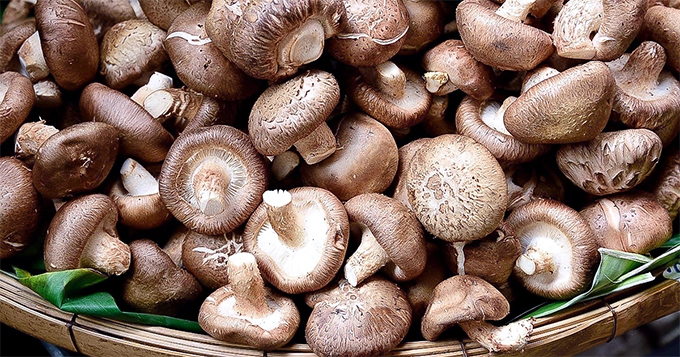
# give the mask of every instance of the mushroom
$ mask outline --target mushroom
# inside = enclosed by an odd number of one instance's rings
[[[69,91],[80,89],[93,80],[97,73],[99,62],[99,46],[91,24],[85,11],[79,2],[71,0],[41,0],[36,3],[35,8],[36,27],[40,37],[40,41],[45,59],[52,75],[59,86]]]
[[[597,250],[598,246],[594,233],[587,222],[575,209],[557,201],[540,199],[528,203],[512,211],[507,219],[507,223],[514,231],[522,246],[522,255],[517,259],[514,274],[525,289],[532,293],[549,299],[562,300],[570,299],[588,289],[594,275],[599,258]]]
[[[203,330],[218,340],[247,345],[260,349],[269,350],[280,347],[288,343],[293,337],[300,323],[300,317],[298,309],[291,299],[274,291],[265,285],[259,273],[256,261],[252,254],[244,252],[232,255],[227,263],[228,284],[216,290],[205,299],[199,311],[198,321]]]
[[[228,262],[231,256],[244,251],[242,232],[233,231],[226,234],[215,236],[206,235],[195,232],[188,232],[182,246],[181,259],[184,267],[202,283],[207,289],[215,290],[229,283],[228,276]]]
[[[9,0],[3,10],[2,17],[0,23],[4,25],[19,22],[27,17],[34,5],[35,1],[31,0]]]
[[[630,190],[649,176],[659,160],[662,148],[662,143],[660,138],[648,129],[627,129],[613,132],[606,132],[585,143],[563,145],[556,151],[556,160],[560,170],[571,182],[586,192],[599,196]]]
[[[146,17],[155,25],[164,30],[167,30],[171,25],[175,18],[177,17],[185,11],[194,3],[198,2],[200,0],[138,0],[141,9]]]
[[[420,51],[438,38],[443,33],[445,17],[441,2],[437,2],[425,0],[404,0],[403,3],[409,14],[410,21],[408,30],[405,41],[398,53],[400,55],[412,55]]]
[[[340,87],[332,74],[318,70],[311,70],[283,83],[270,86],[261,94],[253,105],[248,122],[248,130],[254,146],[262,155],[280,155],[294,145],[303,159],[310,165],[315,164],[325,159],[334,153],[336,149],[336,139],[325,121],[339,102],[340,96]]]
[[[308,320],[305,331],[306,342],[314,353],[320,356],[379,356],[386,355],[403,340],[407,333],[412,320],[412,309],[404,293],[396,284],[378,276],[372,276],[356,287],[343,280],[318,292],[309,294],[304,298],[307,305],[313,308]]]
[[[38,32],[36,31],[24,41],[17,51],[17,55],[21,64],[22,70],[32,82],[36,82],[39,80],[43,79],[49,75],[49,69],[43,55]]]
[[[138,88],[135,92],[130,98],[131,99],[138,104],[143,106],[145,99],[152,93],[158,90],[164,89],[168,89],[173,87],[173,81],[172,77],[162,73],[158,72],[153,72],[149,77],[147,83]]]
[[[189,307],[199,299],[203,293],[202,287],[195,277],[183,269],[176,266],[167,254],[153,241],[146,239],[139,239],[130,243],[131,261],[129,272],[123,276],[123,280],[121,284],[121,296],[123,301],[137,311],[145,313],[172,316],[177,316],[192,311]]]
[[[423,273],[413,280],[401,284],[409,302],[413,309],[413,325],[418,324],[418,326],[411,326],[411,328],[420,328],[419,324],[426,310],[434,290],[437,285],[452,275],[446,266],[442,252],[438,244],[431,242],[427,242],[426,246],[427,250],[427,262]]]
[[[657,177],[654,181],[651,187],[651,191],[655,197],[669,213],[671,220],[675,220],[680,209],[680,150],[675,148],[665,155],[660,164]]]
[[[40,145],[35,157],[32,174],[35,187],[44,196],[50,198],[61,198],[90,191],[96,188],[105,180],[114,164],[119,148],[119,134],[116,128],[104,123],[92,122],[82,122],[68,127],[50,136]]]
[[[412,211],[395,199],[376,193],[367,193],[353,197],[344,204],[350,221],[352,233],[360,236],[361,243],[354,253],[348,258],[344,267],[344,275],[348,282],[354,287],[382,268],[393,281],[402,282],[415,279],[424,271],[427,259],[425,240],[422,228]]]
[[[394,189],[392,197],[400,202],[409,209],[411,209],[411,205],[408,196],[407,182],[408,182],[407,174],[410,163],[413,158],[422,145],[430,139],[428,138],[419,138],[404,145],[398,149],[398,157],[399,155],[398,167],[393,184]]]
[[[45,124],[44,120],[37,122],[28,122],[21,125],[18,130],[15,137],[15,157],[21,160],[30,167],[32,167],[35,161],[35,157],[41,145],[50,137],[60,131],[53,126]]]
[[[257,260],[264,278],[280,290],[290,294],[296,294],[318,290],[327,285],[339,270],[345,257],[349,235],[349,225],[347,214],[340,201],[329,191],[314,187],[300,187],[287,191],[266,191],[262,196],[263,202],[251,216],[244,230],[243,238],[245,250],[253,254]]]
[[[17,25],[12,29],[6,32],[0,36],[0,73],[8,71],[15,55],[20,47],[30,36],[36,32],[35,18],[31,18],[30,20],[24,21]]]
[[[610,61],[620,56],[632,42],[641,28],[647,7],[647,0],[580,0],[566,3],[559,12],[554,23],[553,37],[557,52],[561,57],[603,61]]]
[[[0,74],[0,143],[2,143],[14,134],[27,117],[34,104],[35,98],[35,93],[31,81],[27,78],[16,72],[5,72]]]
[[[412,208],[425,230],[437,237],[454,245],[458,252],[459,261],[458,270],[461,275],[465,273],[463,247],[468,242],[480,239],[494,231],[503,218],[507,204],[507,186],[502,168],[490,152],[480,144],[467,137],[455,134],[447,134],[428,140],[417,152],[410,163],[407,175],[407,184],[409,200]]]
[[[346,25],[342,31],[328,41],[327,49],[330,54],[341,62],[354,67],[370,67],[375,66],[388,60],[398,53],[406,40],[410,23],[410,19],[408,11],[402,0],[367,1],[359,0],[342,0],[346,13]]]
[[[327,189],[337,196],[341,201],[345,201],[359,194],[372,192],[379,193],[387,189],[395,176],[398,162],[398,149],[392,135],[384,125],[366,114],[354,112],[345,115],[340,121],[336,130],[337,147],[342,148],[334,153],[322,162],[312,165],[302,164],[300,171],[303,184]],[[363,160],[355,160],[359,156]]]
[[[130,19],[116,24],[107,31],[102,39],[100,53],[100,74],[104,77],[106,85],[114,89],[121,89],[128,86],[140,78],[144,73],[152,71],[161,66],[169,58],[163,46],[163,41],[167,33],[146,19]]]
[[[35,108],[44,108],[48,109],[57,108],[61,107],[63,102],[62,99],[62,95],[58,85],[53,80],[49,79],[44,79],[46,80],[41,80],[33,84],[33,88],[35,93]]]
[[[180,223],[172,226],[174,227],[171,230],[170,236],[163,246],[162,249],[170,258],[176,266],[181,267],[185,267],[182,260],[183,246],[184,242],[187,236],[193,232]]]
[[[660,44],[666,49],[668,58],[667,57],[668,66],[677,73],[680,72],[680,53],[679,49],[680,23],[676,20],[680,15],[680,8],[674,8],[663,6],[652,6],[646,12],[644,18],[644,33],[650,39]]]
[[[512,165],[505,169],[506,180],[508,184],[508,204],[507,211],[511,211],[522,205],[540,198],[551,199],[562,202],[566,199],[565,189],[566,183],[564,176],[558,174],[559,171],[550,158],[550,162],[547,160],[535,160],[534,162],[517,165]]]
[[[35,233],[39,225],[41,209],[40,195],[34,187],[32,183],[31,170],[19,160],[9,157],[0,157],[0,182],[4,182],[0,187],[0,259],[7,259],[25,250],[35,238]]]
[[[133,8],[130,0],[79,0],[82,6],[85,10],[93,27],[95,35],[100,40],[109,29],[116,24],[128,20],[133,19],[137,17]]]
[[[120,275],[126,272],[130,266],[130,247],[119,239],[116,227],[118,215],[116,207],[113,202],[108,196],[100,194],[92,194],[78,197],[66,203],[58,209],[49,226],[44,244],[44,255],[45,267],[48,272],[82,268],[91,268],[108,275]]]
[[[188,128],[207,126],[214,124],[218,124],[224,115],[221,111],[223,107],[219,101],[196,92],[177,88],[169,88],[167,89],[159,89],[148,95],[143,102],[143,106],[152,117],[164,124],[171,119],[174,123],[175,130],[180,133]]]
[[[533,330],[533,319],[526,319],[517,321],[498,327],[483,321],[468,321],[459,323],[461,327],[471,339],[477,342],[492,353],[505,353],[519,351],[523,351]]]
[[[245,222],[258,205],[267,186],[267,170],[264,160],[252,145],[247,135],[232,127],[224,125],[215,125],[210,127],[200,128],[186,132],[179,136],[170,149],[162,167],[159,177],[160,195],[167,208],[176,218],[190,229],[204,234],[213,235],[228,233]]]
[[[291,2],[241,1],[214,0],[206,21],[206,32],[213,42],[228,59],[251,77],[276,81],[290,77],[295,74],[300,66],[317,60],[323,52],[325,40],[339,33],[346,21],[344,8],[342,0],[307,0]]]
[[[666,209],[650,193],[638,192],[622,193],[600,198],[585,207],[579,212],[588,222],[595,235],[597,242],[600,247],[640,254],[645,254],[663,244],[671,237],[673,230],[672,221]]]
[[[570,68],[558,74],[537,83],[525,91],[507,108],[503,118],[507,131],[520,141],[533,144],[559,144],[579,142],[592,139],[604,129],[609,119],[615,88],[615,82],[610,70],[603,62],[591,61],[584,64]]]

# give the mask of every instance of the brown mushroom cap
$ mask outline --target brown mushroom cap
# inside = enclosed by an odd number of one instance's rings
[[[662,159],[656,180],[653,182],[651,190],[655,197],[664,207],[669,213],[672,221],[676,218],[680,209],[680,151],[677,147],[665,153],[665,158]]]
[[[79,1],[85,10],[93,27],[95,35],[100,39],[112,26],[120,22],[136,18],[136,14],[129,0],[79,0]]]
[[[601,133],[592,140],[583,143],[563,145],[557,150],[556,157],[557,164],[562,172],[570,181],[583,190],[589,193],[600,196],[629,190],[636,186],[650,175],[660,158],[662,147],[661,139],[654,133],[647,129],[627,129],[618,131]]]
[[[427,254],[427,261],[424,271],[426,273],[419,275],[416,279],[406,282],[400,284],[408,298],[409,302],[413,309],[413,324],[419,324],[421,319],[424,314],[431,299],[432,294],[437,285],[452,275],[447,268],[439,245],[433,242],[426,242]]]
[[[14,134],[27,117],[34,104],[35,98],[35,94],[31,81],[27,78],[16,72],[5,72],[0,74],[0,143],[2,143]]]
[[[182,245],[181,259],[184,267],[202,283],[208,289],[215,290],[228,284],[227,264],[230,256],[245,251],[243,247],[243,238],[242,233],[235,231],[226,234],[215,236],[206,235],[195,232],[189,232],[186,237]]]
[[[358,286],[353,288],[346,280],[341,280],[337,286],[330,287],[306,297],[308,305],[314,300],[313,308],[306,326],[305,333],[306,342],[315,354],[322,356],[378,356],[385,355],[402,341],[408,331],[412,318],[412,310],[404,293],[396,284],[374,275]]]
[[[405,42],[398,53],[400,55],[406,55],[415,54],[432,42],[436,40],[443,33],[445,17],[443,6],[440,2],[436,2],[425,0],[407,0],[403,2],[409,14],[410,23]]]
[[[85,192],[95,189],[105,180],[114,164],[118,153],[119,145],[119,134],[117,129],[105,123],[91,122],[84,122],[70,126],[51,136],[41,145],[35,157],[35,162],[33,166],[33,182],[37,190],[44,196],[50,198],[60,198]]]
[[[26,39],[33,35],[36,31],[35,19],[31,18],[30,20],[23,22],[0,36],[0,73],[6,72],[9,68],[12,60],[20,47]]]
[[[49,226],[44,245],[44,253],[45,267],[48,272],[80,268],[92,268],[108,275],[120,275],[127,271],[130,266],[130,247],[119,240],[116,225],[118,215],[116,207],[108,196],[100,194],[93,194],[79,197],[64,204],[56,213]]]
[[[170,149],[161,169],[159,180],[161,198],[170,212],[181,222],[191,229],[204,234],[213,235],[228,233],[245,222],[258,205],[267,186],[267,169],[263,157],[256,151],[247,135],[232,127],[224,125],[215,125],[210,127],[194,129],[179,136]]]
[[[167,254],[153,241],[146,239],[139,239],[130,243],[131,261],[129,272],[124,276],[121,288],[122,300],[136,311],[147,313],[172,316],[176,316],[188,312],[188,305],[194,303],[201,297],[203,290],[196,278],[182,268],[177,267]]]
[[[130,19],[116,24],[108,30],[102,39],[100,53],[100,74],[104,76],[106,84],[113,89],[121,89],[133,83],[145,74],[161,66],[169,58],[163,46],[163,40],[166,35],[165,31],[157,27],[146,19]]]
[[[508,206],[507,210],[511,211],[522,205],[540,198],[552,199],[563,202],[565,201],[565,194],[566,178],[559,174],[559,170],[554,163],[553,158],[549,157],[548,160],[537,161],[516,165],[511,165],[505,169],[506,180],[508,184]]]
[[[361,235],[361,244],[353,254],[348,258],[344,268],[345,278],[354,286],[384,267],[385,271],[393,281],[400,282],[412,280],[419,276],[424,270],[427,258],[423,229],[412,211],[395,199],[376,193],[366,193],[352,198],[344,204],[352,227],[352,231]]]
[[[4,182],[0,187],[0,259],[7,259],[26,249],[35,238],[34,234],[38,227],[40,218],[41,204],[39,194],[32,184],[31,170],[19,160],[8,157],[0,157],[0,182]]]
[[[609,120],[615,89],[615,83],[610,71],[603,62],[591,61],[581,65],[572,67],[531,87],[506,109],[504,120],[507,131],[520,141],[536,144],[560,144],[584,141],[592,139],[603,130]]]
[[[349,225],[347,214],[340,201],[329,191],[314,187],[300,187],[287,191],[265,191],[262,204],[254,211],[245,228],[243,238],[245,249],[256,257],[264,278],[277,288],[289,294],[297,294],[317,290],[328,284],[339,270],[345,257],[349,235]]]
[[[399,157],[397,173],[393,182],[394,190],[392,197],[394,198],[410,209],[411,207],[408,196],[407,181],[408,183],[407,174],[410,163],[416,153],[422,146],[426,142],[431,138],[419,138],[404,145],[398,149],[398,155]]]
[[[295,74],[300,66],[318,59],[324,49],[324,40],[338,34],[345,22],[345,9],[341,0],[304,0],[292,2],[262,1],[237,1],[215,0],[212,5],[206,21],[206,29],[209,36],[226,57],[247,74],[252,77],[277,81]]]
[[[138,0],[140,6],[145,16],[155,25],[164,30],[167,30],[171,25],[175,18],[188,9],[192,4],[200,0]]]
[[[671,237],[673,229],[672,222],[667,211],[651,194],[639,192],[612,195],[601,198],[583,208],[580,213],[588,222],[594,233],[598,244],[602,247],[622,251],[644,254],[660,246]]]
[[[69,91],[79,89],[93,80],[97,73],[99,62],[99,46],[91,24],[85,11],[79,2],[71,0],[41,0],[36,3],[35,8],[36,27],[39,33],[42,48],[45,59],[52,75],[59,86]]]
[[[660,44],[666,49],[668,58],[668,66],[676,72],[680,72],[680,21],[676,21],[680,15],[680,9],[663,6],[654,6],[649,8],[645,14],[644,21],[645,34],[652,40]]]
[[[566,205],[557,201],[541,199],[526,204],[516,209],[508,216],[507,223],[515,232],[522,246],[522,254],[516,263],[514,274],[525,288],[530,292],[549,299],[564,300],[571,298],[588,289],[595,271],[595,267],[599,261],[598,246],[593,232],[587,222],[578,212]]]

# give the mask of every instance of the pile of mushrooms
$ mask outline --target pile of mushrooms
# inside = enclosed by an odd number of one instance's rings
[[[528,296],[562,300],[576,296],[590,286],[601,247],[645,254],[669,240],[680,209],[680,80],[680,12],[677,1],[464,0],[459,2],[403,0],[173,1],[12,0],[2,16],[0,34],[0,260],[13,262],[42,234],[45,265],[48,272],[85,267],[109,276],[123,306],[137,311],[193,318],[214,338],[269,351],[302,339],[319,356],[375,356],[387,354],[411,333],[418,339],[436,340],[460,334],[454,324],[491,352],[520,351],[531,346],[532,319],[504,322],[514,305]]]

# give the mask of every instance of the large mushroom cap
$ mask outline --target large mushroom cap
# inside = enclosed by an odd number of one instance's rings
[[[5,72],[0,74],[0,143],[2,143],[14,134],[27,117],[33,106],[35,99],[35,93],[31,81],[27,78],[16,72]]]
[[[232,127],[224,125],[216,125],[186,132],[179,136],[170,149],[161,169],[159,180],[161,198],[170,212],[181,222],[191,229],[204,234],[214,235],[228,233],[245,222],[258,205],[267,186],[267,170],[263,157],[256,151],[247,135]]]
[[[31,170],[19,160],[8,157],[0,157],[0,182],[4,183],[0,187],[0,259],[6,259],[24,250],[33,241],[35,232],[38,227],[40,216],[40,197],[32,183]]]
[[[663,6],[651,6],[646,12],[644,18],[644,32],[650,39],[661,44],[667,50],[668,60],[668,66],[676,72],[680,72],[680,50],[679,46],[680,40],[680,21],[677,20],[680,16],[680,9]]]
[[[196,232],[190,231],[186,235],[181,247],[181,259],[183,266],[205,286],[210,289],[214,290],[228,284],[227,264],[229,257],[237,253],[244,251],[243,242],[243,237],[241,232],[233,231],[226,234],[215,236],[204,235]]]

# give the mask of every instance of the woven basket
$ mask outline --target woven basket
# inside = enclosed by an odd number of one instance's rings
[[[133,357],[182,356],[315,356],[306,344],[292,344],[278,350],[265,352],[247,347],[218,341],[206,335],[71,314],[58,309],[8,275],[0,273],[0,322],[40,339],[73,351],[92,356],[129,356]],[[503,355],[544,356],[551,355],[570,356],[606,342],[627,331],[677,311],[680,307],[680,283],[672,280],[664,280],[641,290],[621,292],[603,299],[582,303],[556,315],[536,320],[534,332],[523,353]],[[466,340],[420,341],[404,342],[390,353],[395,356],[477,356],[488,355],[488,351],[475,342]]]

